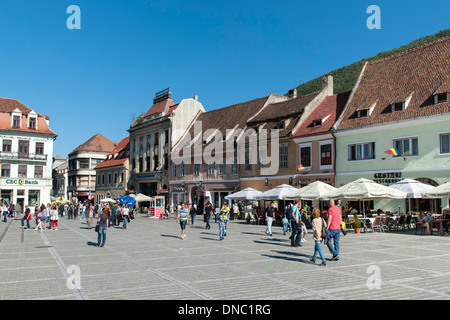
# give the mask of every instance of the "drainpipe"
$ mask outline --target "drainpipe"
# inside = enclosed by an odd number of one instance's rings
[[[330,131],[333,138],[333,167],[334,183],[334,187],[338,186],[337,185],[336,174],[336,157],[337,159],[336,152],[336,138],[334,134],[334,130],[333,127]]]

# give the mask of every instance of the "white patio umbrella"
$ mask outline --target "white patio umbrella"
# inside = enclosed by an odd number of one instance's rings
[[[289,185],[283,184],[264,192],[254,198],[257,200],[283,200],[283,197],[289,193],[294,192],[292,191],[298,190],[294,187]]]
[[[135,194],[130,194],[130,196],[134,198],[136,201],[137,202],[149,202],[153,200],[154,199],[141,193],[138,194],[134,195]]]
[[[405,199],[408,193],[388,187],[367,179],[361,178],[345,185],[323,196],[326,199],[340,199],[358,201],[370,200],[379,199]],[[364,217],[365,215],[365,211],[363,207]]]
[[[409,209],[410,212],[411,210],[411,200],[409,199],[416,198],[423,198],[423,194],[428,191],[429,191],[434,188],[433,186],[426,184],[422,183],[419,181],[412,179],[404,179],[388,187],[398,190],[408,193],[407,194]]]
[[[262,194],[262,192],[252,188],[247,188],[245,189],[240,191],[232,194],[225,197],[228,200],[236,200],[234,201],[243,200],[255,200],[255,196]]]
[[[111,198],[103,198],[105,199],[101,199],[100,202],[111,203],[116,203],[116,200],[115,200]]]
[[[294,200],[298,199],[311,201],[316,200],[323,200],[324,195],[328,193],[336,190],[336,188],[320,181],[316,181],[311,183],[304,187],[296,190],[287,194],[282,198],[285,200]]]
[[[423,198],[432,199],[446,198],[450,198],[450,182],[441,185],[433,188],[428,191],[423,193],[422,196]]]

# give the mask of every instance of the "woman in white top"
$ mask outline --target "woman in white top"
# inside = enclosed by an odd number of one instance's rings
[[[50,210],[51,228],[51,230],[58,230],[58,223],[59,217],[58,212],[55,206],[52,206]]]

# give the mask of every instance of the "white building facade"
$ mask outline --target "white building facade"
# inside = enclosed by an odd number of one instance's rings
[[[1,201],[10,204],[20,204],[22,208],[27,204],[33,212],[36,205],[46,204],[51,202],[52,183],[53,143],[57,136],[49,127],[49,121],[48,116],[42,115],[15,100],[0,98],[0,140],[1,144],[0,157],[0,175]]]

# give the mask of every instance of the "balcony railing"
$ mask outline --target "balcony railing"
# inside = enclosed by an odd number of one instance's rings
[[[15,152],[0,152],[0,160],[13,160],[34,161],[47,161],[47,155],[43,154],[34,154],[30,153],[26,154]]]

